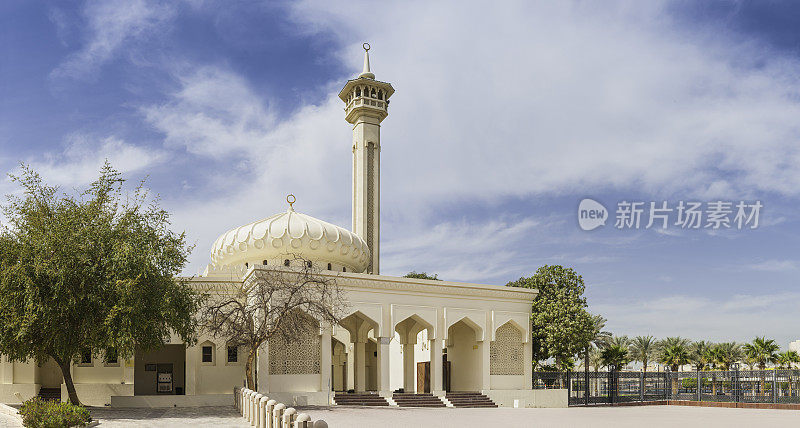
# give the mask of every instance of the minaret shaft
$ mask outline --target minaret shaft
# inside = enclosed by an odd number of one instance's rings
[[[353,231],[365,240],[370,250],[370,260],[367,273],[379,274],[380,218],[380,127],[378,119],[362,116],[353,127]]]

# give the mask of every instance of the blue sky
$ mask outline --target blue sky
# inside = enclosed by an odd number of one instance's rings
[[[590,309],[609,318],[609,327],[617,334],[677,335],[715,340],[748,340],[757,334],[773,337],[783,345],[799,337],[800,220],[797,213],[800,185],[800,6],[792,2],[505,2],[501,5],[457,2],[250,2],[182,1],[31,2],[14,0],[0,3],[0,168],[13,173],[20,161],[30,163],[50,181],[71,189],[88,183],[106,158],[135,182],[143,177],[173,215],[174,224],[196,244],[187,275],[203,269],[213,240],[229,228],[283,210],[286,193],[297,194],[297,210],[350,227],[350,132],[335,94],[361,68],[361,42],[370,41],[373,72],[396,88],[389,117],[382,128],[382,273],[397,275],[413,270],[435,272],[445,279],[502,284],[554,263],[575,267],[586,281]],[[576,204],[587,196],[613,210],[619,201],[763,201],[758,230],[617,230],[612,225],[586,233],[577,226]],[[0,186],[2,193],[17,191],[7,179]]]

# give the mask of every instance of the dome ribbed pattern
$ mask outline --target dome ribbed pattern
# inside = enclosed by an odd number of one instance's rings
[[[345,267],[354,272],[363,272],[369,263],[369,252],[366,242],[355,234],[343,228],[295,211],[291,208],[285,212],[235,228],[221,235],[213,245],[211,253],[212,263],[217,266],[227,266],[248,263],[260,263],[265,260],[279,264],[294,255],[319,263],[329,263]]]

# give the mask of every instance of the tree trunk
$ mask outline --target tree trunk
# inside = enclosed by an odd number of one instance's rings
[[[59,366],[61,370],[65,385],[66,385],[69,398],[71,404],[76,405],[81,405],[74,386],[73,380],[71,376],[70,364],[65,363],[63,359],[51,356],[54,360]]]
[[[249,352],[246,363],[246,376],[247,388],[252,389],[250,390],[255,390],[255,383],[253,373],[253,364],[257,351],[257,347],[249,350]]]

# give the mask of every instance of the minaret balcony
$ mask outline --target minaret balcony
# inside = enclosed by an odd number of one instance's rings
[[[355,97],[348,102],[345,108],[346,116],[349,122],[350,116],[358,110],[369,110],[374,111],[379,114],[382,118],[388,115],[388,105],[387,101],[382,100],[369,97],[365,97]]]

